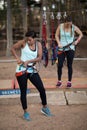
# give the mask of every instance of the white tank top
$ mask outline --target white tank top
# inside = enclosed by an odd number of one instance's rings
[[[37,56],[38,50],[37,41],[35,44],[35,50],[31,50],[28,45],[27,42],[25,46],[25,47],[21,49],[21,60],[25,62],[25,61],[35,59]],[[27,69],[22,65],[17,65],[16,72],[26,71],[25,70]],[[32,67],[28,67],[27,70],[27,72],[32,73],[33,72],[33,68]],[[27,64],[30,66],[31,66],[34,64],[32,63]]]

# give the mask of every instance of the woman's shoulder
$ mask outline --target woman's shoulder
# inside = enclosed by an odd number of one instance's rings
[[[62,29],[63,31],[64,25],[62,22],[59,26],[59,30],[61,31]]]
[[[72,29],[75,31],[77,27],[76,25],[72,24]]]
[[[59,26],[60,29],[64,27],[64,23],[61,23]]]
[[[64,23],[60,23],[60,26],[64,26]]]
[[[38,40],[36,40],[36,44],[38,45],[42,43]]]
[[[24,47],[26,45],[26,41],[23,39],[24,40],[19,40],[18,43],[21,47]]]
[[[20,44],[24,44],[26,42],[24,40],[20,40],[16,43]]]
[[[72,24],[72,27],[74,28],[78,27],[74,24]]]
[[[36,45],[39,49],[42,45],[41,42],[37,40],[36,41]]]

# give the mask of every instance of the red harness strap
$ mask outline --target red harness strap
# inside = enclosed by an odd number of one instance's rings
[[[28,72],[25,71],[20,71],[22,72],[17,72],[15,75],[16,77],[21,76],[26,73]]]
[[[58,51],[58,55],[59,55],[61,54],[66,52],[62,51]]]

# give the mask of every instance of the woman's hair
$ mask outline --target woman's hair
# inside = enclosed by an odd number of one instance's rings
[[[36,37],[36,33],[33,31],[28,31],[27,33],[26,31],[25,37],[30,37],[35,38]]]
[[[72,22],[72,19],[70,15],[69,15],[64,19],[64,23],[71,22]],[[71,37],[73,33],[72,28],[72,24],[71,27],[71,33],[70,31],[71,35]]]
[[[64,22],[72,22],[72,20],[71,16],[66,16],[68,17],[64,18]]]

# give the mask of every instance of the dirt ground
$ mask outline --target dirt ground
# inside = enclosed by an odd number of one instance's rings
[[[33,121],[28,122],[22,119],[23,112],[20,104],[16,104],[12,103],[14,104],[4,104],[0,106],[0,130],[87,130],[87,105],[71,105],[65,106],[51,105],[49,106],[52,112],[55,116],[48,118],[50,117],[46,117],[40,113],[41,105],[42,104],[28,104],[28,110],[30,113],[32,120]],[[14,78],[15,70],[16,66],[16,62],[11,62],[7,63],[0,63],[0,79],[10,79]],[[87,60],[83,61],[74,61],[73,68],[73,77],[87,77]],[[49,64],[47,68],[43,67],[42,63],[40,66],[40,70],[39,72],[42,78],[48,79],[49,78],[55,78],[57,82],[57,71],[56,64],[52,66],[50,61]],[[82,42],[77,48],[76,53],[76,57],[87,57],[87,47],[86,42],[87,44],[87,38],[84,38]],[[63,72],[63,77],[67,77],[67,67],[68,66],[64,65]],[[6,57],[0,57],[1,60],[6,59],[13,59],[13,57],[8,58]],[[56,84],[55,82],[54,84]]]
[[[0,130],[87,130],[87,105],[63,106],[50,106],[50,108],[52,112],[54,115],[53,117],[46,117],[40,113],[41,106],[38,104],[30,104],[28,109],[30,113],[32,120],[29,122],[25,121],[22,117],[23,112],[22,111],[20,105],[13,105],[13,104],[9,106],[9,105],[0,106]]]

